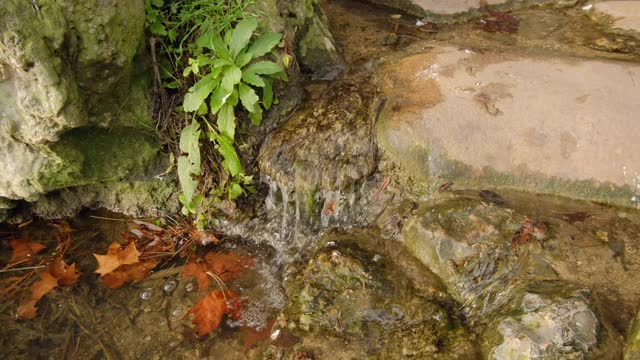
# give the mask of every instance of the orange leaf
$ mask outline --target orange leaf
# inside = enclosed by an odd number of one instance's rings
[[[196,278],[198,285],[199,291],[203,292],[208,290],[211,282],[210,277],[206,273],[208,270],[206,263],[200,262],[190,262],[185,265],[183,272],[183,277],[187,277],[192,276]]]
[[[152,270],[158,265],[159,261],[153,261],[149,260],[136,263],[137,264],[122,265],[115,270],[107,274],[103,275],[103,285],[109,288],[117,288],[130,281],[140,281],[148,277],[150,271]]]
[[[189,312],[195,315],[192,322],[197,328],[199,337],[203,336],[218,328],[223,316],[227,314],[235,319],[241,319],[243,305],[238,293],[228,290],[224,292],[219,290],[214,290],[198,302]]]
[[[17,317],[25,319],[32,319],[36,314],[37,309],[35,306],[38,301],[45,295],[53,289],[58,286],[58,280],[48,272],[44,271],[39,274],[41,279],[30,286],[32,297],[19,307],[17,311]]]
[[[69,286],[75,284],[80,276],[80,273],[76,269],[75,263],[70,265],[66,265],[63,259],[59,256],[54,259],[48,266],[48,270],[50,274],[58,280],[58,284],[64,286]]]
[[[94,272],[104,275],[109,273],[115,270],[122,265],[131,265],[139,262],[139,258],[141,254],[136,248],[134,242],[130,242],[123,250],[117,242],[113,242],[109,247],[106,255],[93,254],[98,262],[98,269]]]
[[[15,239],[10,242],[13,252],[12,256],[8,264],[12,264],[32,259],[35,254],[41,251],[46,248],[46,246],[37,242],[33,242],[26,238],[19,239]]]
[[[218,276],[224,281],[235,279],[255,264],[255,260],[236,253],[220,253],[210,252],[205,255],[205,260],[210,270]]]
[[[275,322],[275,319],[272,319],[262,330],[258,330],[255,328],[247,326],[242,327],[240,331],[240,336],[246,349],[251,349],[255,344],[269,339],[271,334],[272,328]]]

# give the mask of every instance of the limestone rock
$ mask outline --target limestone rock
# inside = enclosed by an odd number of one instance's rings
[[[265,142],[259,156],[259,165],[262,174],[269,176],[278,183],[308,191],[317,188],[327,190],[338,190],[343,189],[371,173],[375,166],[375,146],[373,136],[376,104],[375,91],[360,83],[347,79],[329,88],[322,97],[293,114],[286,124],[270,135]]]
[[[156,137],[143,129],[152,123],[147,93],[148,88],[144,67],[136,59],[144,42],[144,1],[81,1],[69,0],[53,2],[6,0],[0,15],[0,161],[0,166],[7,170],[0,175],[0,198],[33,201],[48,191],[74,186],[121,180],[133,170],[146,166],[157,154],[159,145]]]
[[[613,27],[624,30],[631,30],[636,32],[640,32],[640,1],[602,1],[595,4],[595,8],[596,12],[603,14],[609,17],[612,22]]]
[[[479,53],[443,47],[437,47],[429,51],[392,60],[379,74],[385,95],[389,98],[378,125],[378,140],[384,153],[403,170],[405,176],[432,184],[432,189],[447,181],[478,187],[501,187],[594,200],[632,207],[638,205],[640,189],[640,144],[635,137],[640,130],[636,116],[640,111],[636,88],[640,74],[640,65],[627,63],[487,52]]]

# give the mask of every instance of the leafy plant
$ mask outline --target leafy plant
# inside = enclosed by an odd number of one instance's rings
[[[246,110],[251,121],[256,125],[260,125],[263,117],[263,110],[268,110],[274,102],[273,81],[278,79],[287,81],[287,76],[283,68],[275,62],[260,59],[272,51],[281,41],[282,35],[278,33],[268,32],[251,41],[254,32],[258,26],[257,19],[251,18],[240,21],[234,29],[227,31],[223,37],[211,30],[197,39],[198,46],[209,52],[188,60],[189,65],[183,71],[183,77],[194,76],[199,79],[188,91],[183,100],[183,111],[201,116],[207,126],[206,135],[223,159],[222,165],[230,180],[223,189],[215,189],[210,193],[216,197],[226,193],[229,199],[233,200],[245,193],[245,190],[253,191],[251,185],[252,177],[244,175],[244,171],[234,145],[236,129],[236,108],[240,106]],[[194,177],[200,174],[200,152],[199,147],[200,131],[196,120],[182,130],[180,144],[181,151],[186,154],[178,158],[178,172],[182,189],[181,201],[184,205],[183,214],[194,213],[202,198],[194,195],[198,184]],[[216,126],[207,120],[206,115],[215,116]]]

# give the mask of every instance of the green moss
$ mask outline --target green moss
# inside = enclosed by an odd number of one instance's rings
[[[640,311],[636,316],[628,333],[626,346],[624,353],[624,360],[631,360],[640,359]]]
[[[121,180],[133,170],[142,168],[156,156],[159,148],[158,140],[153,136],[140,130],[121,128],[113,129],[91,128],[80,128],[65,133],[58,142],[51,146],[51,152],[57,159],[47,170],[42,172],[38,180],[46,191],[65,187],[83,185],[98,182]]]

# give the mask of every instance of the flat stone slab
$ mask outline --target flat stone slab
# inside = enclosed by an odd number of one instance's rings
[[[613,27],[625,30],[631,30],[640,32],[640,1],[635,0],[631,1],[608,1],[597,3],[595,6],[596,11],[609,16],[613,22]]]
[[[640,185],[640,64],[566,58],[541,57],[519,54],[478,53],[446,47],[437,47],[423,53],[392,60],[380,69],[379,76],[388,100],[378,125],[378,140],[383,151],[408,174],[438,186],[446,181],[478,187],[501,187],[601,201],[627,206],[637,206]]]

